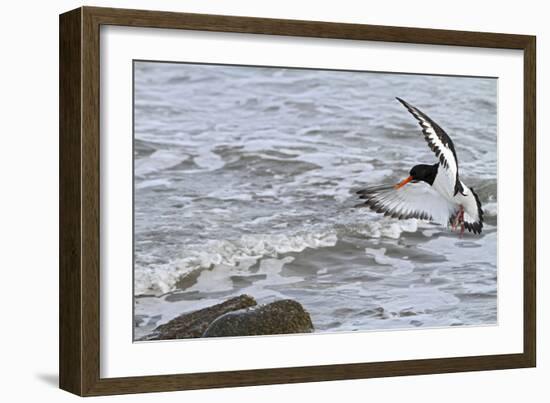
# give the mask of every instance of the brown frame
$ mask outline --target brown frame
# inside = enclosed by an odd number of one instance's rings
[[[375,377],[532,367],[536,366],[536,290],[535,286],[536,248],[536,64],[536,40],[535,36],[319,22],[102,8],[82,7],[60,15],[60,294],[60,341],[59,345],[60,388],[82,396],[224,387],[351,379]],[[99,160],[99,29],[101,25],[114,25],[295,36],[495,48],[520,49],[524,51],[524,337],[524,351],[520,354],[512,354],[302,367],[116,378],[100,378],[99,255],[99,197],[100,183]]]

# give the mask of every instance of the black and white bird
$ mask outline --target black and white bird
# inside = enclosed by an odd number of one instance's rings
[[[420,110],[401,99],[396,99],[414,116],[421,126],[424,137],[430,148],[435,154],[439,162],[432,165],[420,164],[413,167],[410,171],[409,176],[396,185],[382,185],[365,188],[357,192],[364,201],[356,207],[368,207],[376,212],[399,219],[405,219],[414,218],[436,222],[445,225],[450,224],[453,230],[459,228],[462,235],[465,229],[476,234],[480,234],[483,227],[483,211],[478,195],[460,180],[457,157],[453,142],[446,132],[434,121]]]

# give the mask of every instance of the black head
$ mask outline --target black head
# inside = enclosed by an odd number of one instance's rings
[[[435,179],[437,172],[439,164],[430,165],[420,164],[413,167],[410,171],[409,176],[399,183],[395,185],[395,189],[399,189],[406,185],[407,183],[412,182],[416,182],[423,181],[431,185],[432,185]]]
[[[429,165],[424,164],[420,164],[413,167],[410,171],[410,176],[413,182],[423,181],[431,185],[432,185],[435,179],[438,169],[439,164]]]

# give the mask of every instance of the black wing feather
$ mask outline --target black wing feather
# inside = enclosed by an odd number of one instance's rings
[[[438,158],[441,165],[445,168],[449,168],[449,163],[445,158],[439,146],[430,139],[430,134],[422,124],[421,120],[417,119],[420,117],[426,121],[429,125],[433,127],[435,133],[443,145],[451,151],[456,163],[456,175],[454,189],[455,196],[459,192],[463,193],[464,190],[459,179],[458,168],[458,160],[453,141],[441,127],[427,115],[417,108],[409,104],[401,98],[397,97],[396,98],[417,120],[422,129],[425,138],[430,148]]]

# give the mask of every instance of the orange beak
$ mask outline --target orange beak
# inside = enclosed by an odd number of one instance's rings
[[[395,189],[399,189],[414,179],[412,178],[414,177],[410,176],[408,177],[399,183],[394,186]]]

